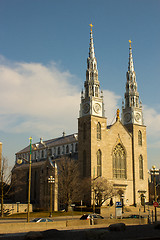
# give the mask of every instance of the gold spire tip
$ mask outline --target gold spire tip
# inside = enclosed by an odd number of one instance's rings
[[[91,30],[92,33],[92,26],[93,27],[92,23],[88,25],[91,27],[90,31]]]
[[[132,41],[130,39],[129,41],[130,47],[131,49],[131,45]]]

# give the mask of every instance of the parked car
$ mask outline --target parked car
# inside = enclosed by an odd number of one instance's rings
[[[36,218],[30,221],[31,222],[53,222],[53,220],[52,219],[44,218]]]
[[[81,216],[80,220],[84,220],[95,219],[104,219],[101,215],[97,214],[85,214]]]
[[[136,218],[140,219],[138,218],[144,218],[144,217],[140,215],[133,214],[126,217],[122,217],[125,218],[129,218],[138,219]]]

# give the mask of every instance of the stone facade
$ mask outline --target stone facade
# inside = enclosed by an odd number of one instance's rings
[[[123,193],[124,204],[131,205],[141,204],[144,200],[148,201],[148,185],[147,162],[146,128],[144,125],[142,106],[141,102],[139,102],[139,94],[137,90],[136,74],[134,70],[131,44],[130,40],[129,55],[129,59],[127,75],[127,79],[125,97],[125,104],[122,108],[122,120],[120,120],[119,114],[120,110],[117,110],[117,118],[115,122],[112,126],[107,126],[107,121],[105,116],[102,91],[100,92],[100,85],[98,78],[97,62],[94,51],[92,27],[91,24],[89,56],[87,59],[87,63],[86,80],[84,84],[84,90],[81,95],[80,114],[78,121],[78,157],[80,165],[81,176],[84,178],[87,177],[93,180],[99,177],[103,177],[112,182],[114,187],[120,194],[115,197],[114,201],[120,201]]]

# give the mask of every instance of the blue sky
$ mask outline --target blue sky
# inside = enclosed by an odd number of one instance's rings
[[[80,94],[85,78],[86,64],[89,48],[89,23],[94,23],[93,32],[95,49],[98,65],[100,85],[104,92],[105,107],[108,124],[113,121],[118,106],[121,110],[121,103],[124,96],[126,79],[126,73],[128,65],[129,46],[128,39],[132,40],[133,55],[139,93],[143,104],[144,120],[147,127],[148,157],[148,165],[149,169],[154,163],[159,169],[160,143],[160,108],[159,85],[160,53],[160,0],[98,0],[83,0],[79,1],[73,0],[0,0],[0,124],[0,140],[3,144],[3,155],[9,159],[10,165],[14,164],[14,154],[29,143],[29,137],[33,136],[33,142],[38,142],[40,137],[47,139],[61,136],[64,130],[67,134],[77,132],[77,119],[79,114]]]

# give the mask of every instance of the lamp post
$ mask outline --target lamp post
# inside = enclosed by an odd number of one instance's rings
[[[159,169],[156,169],[156,166],[152,166],[152,169],[150,171],[151,175],[153,175],[154,179],[154,198],[155,202],[157,202],[157,198],[156,183],[156,175],[160,174],[159,173]],[[155,223],[157,220],[157,216],[156,205],[155,208]]]
[[[48,217],[52,217],[52,185],[55,181],[55,177],[54,179],[53,176],[51,176],[48,178],[48,182],[50,185],[50,216]]]
[[[30,142],[30,147],[29,162],[29,173],[28,188],[28,205],[27,218],[27,222],[29,222],[30,207],[30,202],[31,188],[31,164],[32,150],[32,137],[29,138]]]
[[[32,154],[32,137],[29,138],[30,142],[30,150],[29,157],[29,161],[28,160],[24,158],[20,158],[17,160],[17,164],[21,165],[23,162],[23,160],[27,162],[28,163],[29,163],[29,167],[28,182],[28,199],[27,214],[27,222],[29,222],[30,207],[30,203],[31,189],[31,166],[32,160],[31,162]]]
[[[124,213],[123,208],[124,210],[124,194],[122,192],[121,196],[122,208],[122,213]]]

